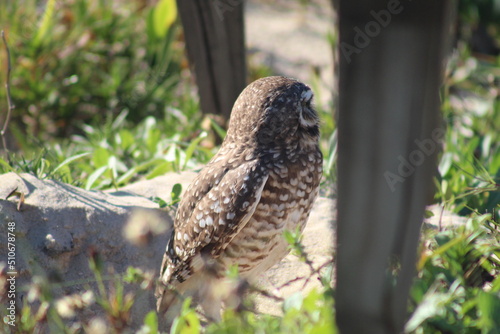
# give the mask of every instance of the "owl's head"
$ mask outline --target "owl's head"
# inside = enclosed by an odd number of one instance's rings
[[[296,80],[280,76],[264,77],[255,81],[246,87],[235,102],[232,112],[227,135],[225,142],[248,143],[253,143],[258,146],[264,146],[278,148],[284,146],[296,145],[302,142],[317,143],[319,136],[319,118],[312,105],[313,93],[308,86]]]

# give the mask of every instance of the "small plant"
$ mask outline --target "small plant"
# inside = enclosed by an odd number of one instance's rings
[[[500,104],[497,90],[487,88],[500,79],[500,73],[497,66],[471,57],[466,49],[459,49],[460,54],[450,59],[449,72],[442,91],[444,99],[443,110],[444,117],[447,124],[447,131],[444,143],[444,150],[439,166],[439,176],[436,182],[437,193],[435,198],[439,202],[443,202],[454,211],[465,216],[477,211],[484,213],[498,213],[500,198]]]
[[[141,6],[136,2],[123,3],[117,6],[109,2],[76,0],[70,1],[49,0],[43,7],[38,0],[29,0],[22,3],[10,0],[1,6],[0,21],[5,23],[6,34],[10,41],[13,59],[12,70],[12,98],[17,107],[10,130],[15,137],[18,146],[25,150],[30,147],[30,137],[46,140],[54,136],[68,136],[76,132],[78,126],[91,121],[102,122],[106,117],[114,116],[127,109],[130,120],[137,121],[149,115],[162,115],[166,103],[173,100],[174,90],[180,79],[181,48],[175,42],[178,35],[175,4],[174,0],[162,0],[153,8]],[[0,109],[4,111],[5,92],[0,91]],[[0,63],[7,64],[2,52]]]
[[[492,218],[491,214],[476,216],[468,220],[467,224],[457,228],[434,233],[432,239],[425,238],[418,266],[419,273],[411,292],[413,313],[406,326],[407,333],[436,333],[440,332],[461,333],[492,333],[500,327],[500,232],[500,224]]]
[[[170,202],[166,202],[166,201],[158,197],[155,197],[151,199],[156,202],[162,210],[163,209],[169,207],[175,206],[179,203],[181,199],[180,197],[182,190],[182,185],[178,183],[173,186],[171,193],[171,198]]]

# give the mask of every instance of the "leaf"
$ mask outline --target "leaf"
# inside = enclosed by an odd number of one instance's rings
[[[52,24],[56,2],[56,0],[48,0],[46,4],[45,10],[35,36],[32,43],[35,48],[41,44],[45,38]]]
[[[318,292],[316,288],[313,288],[307,295],[303,300],[303,304],[302,306],[303,310],[311,312],[314,312],[322,302],[322,299],[325,297],[320,293]]]
[[[212,127],[220,138],[223,139],[225,138],[226,134],[226,132],[222,127],[218,125],[216,121],[211,118],[209,118]]]
[[[90,152],[86,152],[86,153],[79,154],[74,156],[72,156],[66,159],[57,166],[49,175],[54,175],[58,170],[74,161],[86,156],[90,155]]]
[[[466,235],[462,235],[450,240],[445,238],[442,239],[446,240],[443,244],[443,240],[439,239],[442,236],[438,235],[437,234],[436,239],[436,240],[441,246],[435,250],[434,250],[432,254],[428,256],[423,254],[419,261],[417,266],[418,270],[422,270],[425,265],[425,264],[429,258],[433,258],[441,255],[453,247],[465,240],[467,237]]]
[[[165,155],[165,160],[172,162],[174,167],[174,170],[178,171],[180,166],[180,156],[183,152],[179,149],[177,145],[173,144],[169,148]]]
[[[173,162],[166,161],[162,161],[162,162],[156,165],[151,172],[146,175],[146,179],[152,179],[152,178],[166,174],[168,172],[173,170],[172,163]]]
[[[150,170],[152,168],[165,162],[165,160],[161,158],[156,158],[142,163],[134,167],[134,168],[136,171],[138,173]],[[146,176],[147,179],[150,179],[148,178],[150,177]]]
[[[498,275],[493,281],[491,284],[492,288],[491,289],[492,292],[494,292],[498,293],[500,290],[500,275]]]
[[[119,177],[116,182],[118,186],[119,185],[126,184],[137,172],[137,167],[136,167],[129,169],[126,173]]]
[[[125,129],[121,129],[123,130],[120,130],[119,135],[120,145],[123,150],[127,150],[128,148],[134,144],[135,140],[134,136],[132,134],[129,130]]]
[[[151,200],[156,203],[158,204],[159,208],[164,208],[168,206],[168,203],[164,200],[159,197],[152,197]]]
[[[108,162],[108,166],[112,173],[112,176],[113,180],[116,180],[118,173],[118,161],[115,155],[111,155],[113,156],[110,156]]]
[[[107,165],[109,160],[110,154],[108,150],[102,147],[100,147],[95,150],[93,155],[93,159],[92,159],[94,164],[96,168],[102,167]]]
[[[203,131],[200,135],[191,142],[185,151],[184,163],[181,170],[185,170],[189,161],[192,157],[194,152],[198,145],[203,139],[207,137],[207,133]]]
[[[2,173],[9,172],[13,171],[14,170],[7,161],[6,161],[2,158],[0,158],[0,165],[3,166],[4,169],[1,170]]]
[[[295,245],[296,242],[295,237],[292,233],[292,232],[288,230],[284,230],[283,232],[283,236],[284,236],[286,242],[291,246]]]
[[[148,13],[148,15],[146,21],[146,33],[150,41],[155,41],[156,37],[156,35],[154,25],[154,8],[152,8]]]
[[[108,170],[108,166],[102,166],[93,172],[88,178],[85,188],[86,190],[90,190],[93,186],[96,180],[104,173]]]
[[[191,302],[191,298],[186,298],[183,303],[181,312],[180,316],[175,319],[173,323],[171,328],[170,333],[195,334],[201,333],[201,327],[200,322],[197,316],[195,311],[190,307]]]
[[[443,153],[441,160],[439,164],[438,169],[440,173],[441,177],[447,176],[446,175],[452,166],[453,160],[453,154],[449,152],[444,152],[446,153]]]
[[[179,183],[175,183],[172,189],[171,195],[172,203],[176,203],[180,201],[180,197],[182,190],[182,185]]]
[[[45,171],[49,168],[51,164],[50,161],[42,157],[40,157],[39,161],[35,162],[35,167],[34,165],[36,172],[36,176],[41,179],[43,179],[47,176],[45,173]]]
[[[451,298],[451,296],[446,294],[440,293],[431,288],[424,298],[423,302],[420,304],[418,306],[408,321],[405,326],[405,332],[411,332],[415,331],[418,327],[428,319],[432,318],[443,313],[444,311],[443,305],[447,304]]]
[[[146,141],[146,145],[149,152],[153,153],[157,151],[159,142],[160,142],[162,135],[161,131],[157,128],[151,128],[145,133],[147,134]]]
[[[156,37],[160,38],[164,38],[167,34],[170,27],[175,21],[177,16],[177,9],[175,0],[160,0],[154,9],[153,14],[153,20],[154,30]]]
[[[479,323],[484,332],[488,332],[488,330],[497,329],[500,327],[500,298],[491,293],[480,291],[478,297],[478,301],[477,305],[480,312],[479,313],[480,316]]]
[[[158,320],[157,315],[155,311],[151,311],[145,316],[144,320],[144,324],[149,328],[149,333],[152,334],[157,334],[158,332]]]
[[[331,172],[334,166],[337,159],[337,155],[338,147],[337,142],[338,144],[337,131],[338,130],[335,130],[329,139],[328,144],[329,149],[328,154],[326,166],[326,170],[327,172]]]

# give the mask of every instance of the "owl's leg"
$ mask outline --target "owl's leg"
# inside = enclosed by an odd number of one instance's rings
[[[203,310],[208,321],[213,321],[217,322],[221,320],[221,313],[223,300],[227,298],[228,292],[230,290],[229,282],[226,278],[215,275],[213,271],[208,270],[202,275],[201,284],[197,287],[199,288],[196,300]]]
[[[202,308],[208,321],[213,322],[219,322],[221,319],[221,317],[222,301],[220,297],[219,298],[215,298],[211,297],[213,298],[207,298],[199,303]]]

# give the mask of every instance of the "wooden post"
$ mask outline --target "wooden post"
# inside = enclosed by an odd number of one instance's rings
[[[338,210],[336,316],[341,333],[401,333],[407,316],[407,300],[410,286],[415,273],[416,252],[426,203],[432,198],[432,179],[436,171],[436,158],[444,132],[439,116],[440,105],[439,92],[443,70],[443,60],[448,44],[448,30],[452,9],[450,1],[440,0],[399,1],[339,0],[340,59],[338,142]]]
[[[201,108],[204,113],[217,114],[228,120],[234,102],[246,85],[246,67],[243,10],[243,0],[176,0],[183,26],[189,60],[195,76],[199,92]]]

